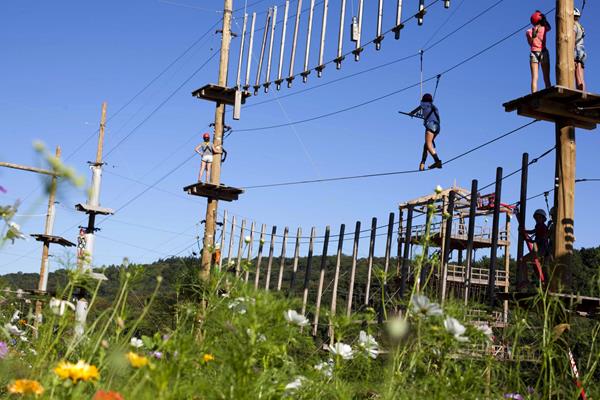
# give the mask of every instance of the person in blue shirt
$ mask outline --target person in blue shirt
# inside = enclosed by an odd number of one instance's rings
[[[433,103],[433,96],[429,93],[427,93],[422,96],[421,104],[409,113],[411,115],[416,115],[420,111],[424,121],[425,133],[425,141],[421,161],[419,166],[419,170],[422,171],[425,169],[425,165],[428,153],[433,157],[434,163],[429,166],[430,169],[435,168],[442,168],[442,161],[440,160],[436,151],[435,138],[440,134],[440,117],[438,108]]]

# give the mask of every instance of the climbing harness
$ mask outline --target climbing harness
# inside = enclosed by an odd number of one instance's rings
[[[418,112],[414,114],[402,111],[398,111],[399,114],[403,114],[404,115],[421,119],[426,120],[429,116],[425,117],[420,110],[419,112]],[[436,77],[436,81],[433,96],[432,95],[434,101],[435,99],[439,85],[442,76],[443,75],[439,74]],[[421,99],[422,97],[422,90],[423,92],[422,86],[423,82],[422,77],[422,73],[421,76]],[[438,115],[438,119],[439,121],[439,117]]]

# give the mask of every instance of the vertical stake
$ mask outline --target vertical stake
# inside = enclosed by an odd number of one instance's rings
[[[524,232],[526,220],[527,204],[528,167],[529,167],[529,153],[523,153],[522,159],[521,180],[520,199],[519,203],[518,222],[517,257],[517,269],[516,273],[517,279],[517,289],[527,280],[527,266],[523,264],[524,246]]]
[[[408,277],[408,267],[410,255],[410,248],[412,236],[412,225],[413,219],[414,205],[410,204],[408,206],[406,232],[404,236],[405,240],[404,247],[404,251],[402,263],[401,272],[400,298],[403,298],[405,293]]]
[[[369,248],[368,262],[367,269],[367,280],[365,292],[365,300],[364,304],[367,305],[369,304],[370,292],[371,280],[373,263],[375,242],[377,223],[377,218],[373,217],[372,219],[370,239]]]
[[[277,285],[277,291],[280,291],[282,286],[283,277],[286,260],[286,250],[287,240],[289,232],[289,228],[286,226],[284,230],[284,232],[282,244],[280,262],[280,266]]]
[[[495,194],[494,201],[493,218],[492,231],[489,275],[488,292],[488,297],[490,306],[494,307],[495,299],[496,271],[497,253],[499,229],[501,194],[503,169],[499,166],[496,173]]]
[[[346,314],[349,318],[352,312],[353,294],[354,290],[355,278],[357,263],[358,249],[360,236],[361,222],[357,221],[356,223],[354,235],[353,245],[352,262],[350,279]]]
[[[465,290],[464,297],[464,301],[465,307],[468,303],[469,293],[471,281],[471,272],[473,261],[473,246],[477,206],[478,190],[478,180],[472,180],[470,200],[469,217],[469,221],[467,237],[466,262]]]
[[[327,264],[327,254],[330,235],[330,227],[326,225],[325,235],[323,244],[323,248],[321,256],[320,272],[316,303],[315,314],[313,324],[313,336],[316,336],[318,328],[318,326],[322,296],[324,279],[325,275],[325,271]]]

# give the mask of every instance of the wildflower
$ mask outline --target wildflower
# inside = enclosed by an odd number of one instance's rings
[[[25,241],[26,237],[21,231],[20,225],[12,221],[11,220],[9,223],[8,221],[8,229],[5,236],[7,240],[12,240],[10,241],[14,244],[15,239],[20,239]]]
[[[409,327],[408,323],[405,319],[400,316],[388,319],[386,326],[388,333],[392,339],[401,339],[407,335]]]
[[[247,245],[248,244],[251,242],[251,238],[248,234],[247,236],[245,236],[244,241]]]
[[[55,374],[62,380],[70,379],[73,383],[77,383],[79,380],[86,381],[95,380],[99,378],[99,372],[96,366],[89,364],[82,360],[80,360],[75,364],[65,361],[61,361],[54,369]]]
[[[120,317],[117,317],[116,322],[117,326],[121,329],[123,329],[125,328],[125,324],[124,320]]]
[[[252,298],[243,297],[239,297],[234,299],[229,303],[228,308],[233,310],[239,313],[240,314],[245,314],[247,311],[247,307],[246,303],[250,303],[254,304],[255,300]]]
[[[22,331],[16,326],[12,324],[8,323],[7,322],[4,326],[4,327],[8,332],[10,334],[16,336],[21,336],[25,333]]]
[[[262,342],[266,341],[266,336],[263,334],[259,333],[256,335],[256,339],[258,342]],[[251,337],[255,335],[255,333],[252,329],[248,328],[246,331],[247,335]]]
[[[300,314],[296,311],[291,309],[284,312],[284,317],[288,323],[294,324],[302,327],[308,325],[309,321],[304,315]]]
[[[444,321],[444,326],[447,331],[454,336],[455,339],[460,342],[467,342],[469,338],[462,336],[466,331],[466,328],[457,320],[451,317],[447,317]]]
[[[124,400],[124,398],[120,393],[113,391],[108,391],[98,390],[95,394],[92,400]]]
[[[314,369],[321,372],[322,373],[327,377],[329,378],[333,376],[333,371],[334,363],[333,359],[330,358],[329,360],[325,362],[325,361],[318,364],[314,366]]]
[[[260,244],[263,245],[264,245],[265,241],[264,238],[260,238]]]
[[[443,190],[443,188],[439,185],[438,184],[435,188],[435,192],[436,194],[440,194]]]
[[[133,352],[129,352],[126,356],[131,366],[135,368],[140,368],[148,365],[149,361],[147,357],[139,355]]]
[[[295,380],[289,383],[285,386],[285,390],[288,391],[295,391],[299,389],[302,385],[306,378],[302,376],[299,376],[295,378]]]
[[[9,393],[14,394],[21,394],[25,395],[29,394],[33,394],[37,396],[44,393],[44,389],[42,385],[38,381],[34,380],[24,379],[19,379],[10,384],[9,384],[7,388]]]
[[[108,349],[109,347],[109,342],[107,340],[103,339],[101,342],[101,346],[105,349]]]
[[[0,359],[4,359],[9,353],[9,349],[7,343],[3,341],[0,341]]]
[[[352,349],[350,345],[340,342],[336,342],[333,346],[329,346],[329,350],[333,355],[342,357],[343,359],[348,360],[352,359],[354,355],[354,351]]]
[[[130,341],[130,345],[135,348],[140,348],[144,345],[142,340],[136,337],[132,337]]]
[[[427,316],[443,316],[443,311],[437,303],[432,303],[426,296],[420,295],[415,295],[412,299],[412,310],[415,314],[419,315],[419,314]]]
[[[521,394],[517,393],[508,393],[503,396],[506,399],[523,400],[524,400],[524,398]]]
[[[376,359],[379,352],[379,345],[373,336],[361,330],[359,333],[359,345],[362,349],[366,351],[368,356],[374,359]]]
[[[202,358],[205,363],[216,360],[215,359],[215,358],[212,354],[208,353],[205,353]]]
[[[20,311],[16,309],[12,316],[10,322],[13,323],[19,320],[20,318]]]
[[[65,310],[67,306],[73,310],[74,312],[75,310],[75,305],[70,302],[63,300],[59,300],[53,297],[50,301],[49,304],[50,309],[51,309],[54,314],[60,316],[64,315]]]
[[[476,325],[476,328],[480,331],[485,335],[486,335],[488,339],[492,340],[493,333],[492,328],[486,323],[482,323],[484,324]]]
[[[163,353],[159,351],[154,351],[151,353],[152,357],[153,357],[159,360],[163,358]]]

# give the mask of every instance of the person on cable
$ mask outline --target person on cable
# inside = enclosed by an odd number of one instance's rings
[[[435,139],[440,132],[440,117],[438,108],[433,103],[433,96],[429,93],[427,93],[422,96],[421,104],[409,113],[411,115],[416,115],[420,110],[424,121],[425,131],[425,141],[421,161],[418,169],[422,172],[425,168],[425,164],[428,152],[432,157],[435,162],[429,166],[430,169],[435,168],[442,168],[442,162],[437,155],[435,143]]]
[[[579,21],[581,16],[581,12],[578,8],[574,8],[574,13],[575,49],[575,76],[576,88],[583,91],[587,90],[585,87],[584,74],[585,62],[587,58],[587,54],[585,50],[584,43],[585,31]]]
[[[525,240],[529,243],[533,244],[533,249],[528,254],[524,256],[519,266],[522,270],[520,275],[525,279],[518,284],[520,290],[521,289],[529,284],[527,269],[528,264],[534,263],[536,258],[543,267],[545,259],[549,256],[549,234],[548,227],[546,224],[547,217],[546,212],[542,209],[537,209],[533,215],[536,224],[533,230],[523,230],[526,234]]]
[[[206,170],[206,183],[210,182],[211,170],[213,160],[213,156],[215,153],[212,143],[210,143],[210,133],[203,133],[203,142],[195,147],[195,152],[201,156],[201,166],[198,179],[198,182],[202,182],[202,178]]]
[[[538,82],[538,75],[540,64],[541,66],[546,89],[551,86],[550,77],[550,59],[548,50],[546,46],[546,39],[547,33],[552,28],[541,11],[537,10],[531,15],[530,21],[533,26],[525,32],[530,48],[531,87],[531,93],[537,92]]]

